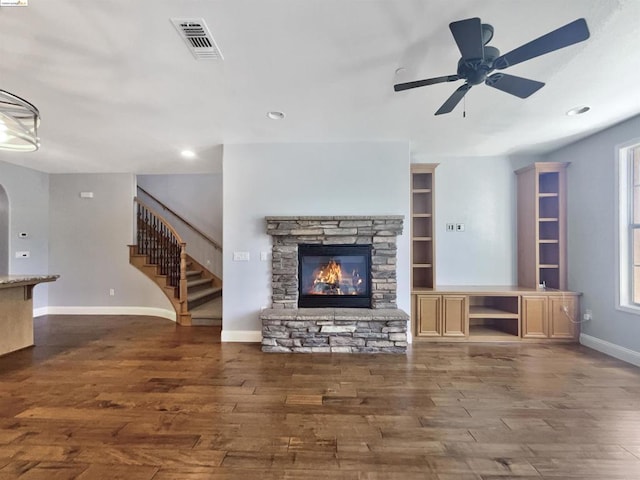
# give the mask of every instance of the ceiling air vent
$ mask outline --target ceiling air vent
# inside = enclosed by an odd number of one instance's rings
[[[193,54],[198,59],[224,59],[210,32],[204,20],[205,19],[195,19],[175,18],[171,20]]]

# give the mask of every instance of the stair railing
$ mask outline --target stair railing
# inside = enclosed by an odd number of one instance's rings
[[[174,228],[161,216],[137,197],[135,197],[136,209],[136,237],[137,253],[147,255],[151,263],[159,266],[160,273],[167,276],[167,281],[169,285],[178,291],[182,314],[187,312],[187,280],[186,276],[187,262],[186,244]]]
[[[143,198],[153,206],[163,213],[171,223],[182,232],[184,238],[189,240],[190,255],[218,277],[222,279],[222,246],[215,240],[198,228],[141,186],[137,185],[138,195]]]

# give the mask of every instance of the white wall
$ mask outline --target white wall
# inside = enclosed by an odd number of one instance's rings
[[[516,231],[515,176],[511,161],[508,157],[465,157],[439,160],[435,175],[436,267],[436,285],[513,285],[516,281]],[[446,223],[464,223],[464,231],[446,232]]]
[[[616,179],[617,145],[640,137],[640,115],[625,122],[548,155],[546,159],[550,161],[571,162],[567,175],[568,187],[568,285],[571,290],[582,292],[581,305],[582,310],[591,309],[593,313],[593,320],[582,325],[582,332],[588,336],[587,342],[595,340],[599,345],[588,344],[597,348],[612,349],[606,353],[615,354],[616,346],[636,351],[636,361],[640,361],[640,316],[616,310],[617,300],[615,288],[617,271],[616,244],[617,215]],[[614,345],[608,345],[597,341],[603,341]]]
[[[43,274],[58,273],[49,269],[48,231],[49,227],[49,175],[44,173],[0,161],[0,181],[6,192],[9,204],[9,273],[16,275]],[[37,285],[34,290],[33,304],[35,309],[46,306],[48,302],[48,289],[50,284],[46,283]],[[30,251],[30,257],[15,259],[15,251]],[[28,234],[27,238],[18,238],[20,231]]]
[[[198,228],[218,242],[222,243],[222,173],[210,174],[150,175],[137,175],[138,185],[145,189]]]
[[[61,275],[60,279],[49,286],[49,312],[54,313],[100,313],[145,314],[165,316],[175,319],[175,314],[169,301],[155,284],[129,263],[127,245],[133,243],[133,201],[135,186],[134,174],[52,174],[50,178],[50,271]],[[90,199],[80,198],[80,192],[93,192],[94,197]],[[115,288],[115,296],[109,296],[109,288]]]
[[[182,239],[186,243],[187,253],[218,277],[222,279],[222,253],[211,244],[208,240],[197,233],[181,220],[184,219],[220,245],[222,244],[222,173],[194,175],[190,174],[170,175],[137,175],[137,184],[180,216],[175,216],[151,198],[142,192],[138,192],[140,199],[153,209],[175,228]]]
[[[271,251],[271,237],[266,234],[265,216],[276,215],[405,215],[404,234],[398,238],[398,308],[410,312],[409,266],[410,236],[409,211],[409,144],[404,142],[381,143],[281,144],[230,145],[225,147],[223,163],[224,185],[224,252],[223,339],[258,340],[261,327],[258,316],[261,308],[270,305],[270,261],[260,262],[260,251]],[[248,251],[252,259],[248,262],[233,262],[232,257],[234,251]],[[233,332],[253,332],[253,336],[246,334]]]

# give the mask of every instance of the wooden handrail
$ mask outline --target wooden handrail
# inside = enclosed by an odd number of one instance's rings
[[[137,197],[133,197],[135,202],[141,205],[154,215],[166,225],[166,226],[176,238],[179,243],[185,243],[179,234],[175,229],[165,218],[160,215],[152,208],[147,204],[141,200]]]
[[[163,209],[169,212],[175,216],[193,231],[198,234],[206,240],[216,249],[222,251],[222,246],[213,239],[194,226],[180,215],[173,210],[162,202],[149,192],[144,189],[143,187],[137,186],[137,188],[156,202],[161,205]],[[150,208],[149,207],[145,205],[146,208]]]

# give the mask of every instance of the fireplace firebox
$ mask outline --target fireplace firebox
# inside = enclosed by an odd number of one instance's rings
[[[299,284],[298,307],[332,307],[371,308],[371,245],[332,245],[298,244],[298,274]]]

